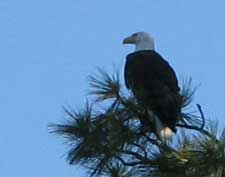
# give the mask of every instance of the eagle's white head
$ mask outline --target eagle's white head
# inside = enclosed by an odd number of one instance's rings
[[[135,51],[148,50],[154,50],[154,40],[148,33],[144,32],[138,32],[136,33],[135,33],[128,37],[123,40],[123,44],[134,44],[135,46]]]

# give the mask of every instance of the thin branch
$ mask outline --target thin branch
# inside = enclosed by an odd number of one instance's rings
[[[128,108],[132,110],[132,112],[138,116],[140,118],[143,116],[136,110],[129,106],[126,102],[125,100],[124,102],[124,100],[120,95],[118,92],[117,98],[121,103],[123,105]]]
[[[198,103],[197,105],[196,105],[201,115],[202,121],[201,129],[203,129],[205,126],[205,117],[201,107]]]
[[[126,150],[122,150],[121,153],[134,156],[136,158],[142,161],[144,160],[148,160],[148,159],[139,154],[139,153],[131,151]]]
[[[202,133],[210,138],[215,139],[217,138],[211,134],[211,133],[206,130],[201,128],[202,127],[193,126],[189,125],[177,124],[176,126],[189,129],[192,130],[198,131],[198,132]]]
[[[123,165],[128,166],[134,166],[139,165],[144,163],[141,161],[131,162],[127,162],[121,157],[116,155],[115,158],[120,161]]]
[[[140,149],[141,149],[144,154],[145,158],[147,158],[147,156],[148,156],[146,151],[144,147],[136,143],[132,143],[132,145],[138,147]]]

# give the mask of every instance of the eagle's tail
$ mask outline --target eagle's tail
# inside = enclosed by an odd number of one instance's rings
[[[163,125],[160,119],[155,114],[150,111],[148,111],[149,116],[154,124],[155,124],[156,133],[158,137],[162,142],[166,142],[166,141],[171,139],[174,133],[173,132],[168,126]]]
[[[161,140],[161,141],[165,142],[167,140],[171,140],[174,133],[173,132],[169,127],[164,127],[163,129],[159,130],[159,136]]]

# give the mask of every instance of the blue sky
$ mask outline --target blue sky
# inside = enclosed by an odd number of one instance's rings
[[[223,121],[225,114],[224,104],[225,92],[225,84],[224,80],[225,74],[225,13],[224,8],[225,2],[221,0],[216,1],[204,0],[172,0],[168,1],[162,0],[115,0],[111,1],[101,0],[90,1],[84,0],[40,0],[36,1],[24,0],[0,0],[0,106],[1,123],[0,128],[0,176],[5,177],[19,176],[24,177],[79,177],[86,176],[83,169],[68,165],[65,161],[66,147],[61,139],[49,134],[47,126],[49,123],[62,121],[64,116],[62,106],[68,104],[78,109],[85,101],[88,87],[87,76],[95,71],[96,65],[111,71],[114,64],[123,71],[124,59],[126,54],[134,49],[130,47],[124,47],[121,43],[123,38],[137,31],[148,31],[154,36],[157,50],[172,64],[180,78],[191,76],[195,84],[201,85],[196,93],[194,103],[200,103],[208,116],[220,120],[221,125],[225,125]]]

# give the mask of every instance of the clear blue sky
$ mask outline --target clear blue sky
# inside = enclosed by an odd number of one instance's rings
[[[65,161],[66,148],[62,140],[48,133],[47,124],[53,122],[60,122],[63,118],[62,105],[69,104],[79,108],[84,102],[88,87],[87,76],[95,71],[96,65],[112,71],[112,65],[118,66],[122,72],[125,55],[132,50],[132,47],[123,47],[120,40],[132,33],[138,31],[148,31],[155,37],[157,50],[170,61],[180,77],[192,76],[195,84],[202,84],[195,95],[195,103],[200,103],[210,117],[217,118],[224,125],[225,110],[224,105],[225,91],[225,2],[221,0],[216,1],[206,0],[113,0],[95,0],[91,1],[83,0],[0,0],[0,115],[1,119],[0,130],[0,177],[86,177],[83,169],[68,165]]]

